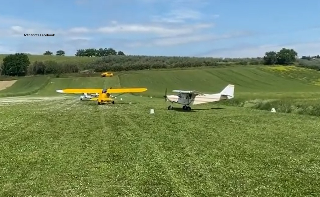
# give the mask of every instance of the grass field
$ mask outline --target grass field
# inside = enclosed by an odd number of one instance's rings
[[[282,75],[271,69],[263,70],[259,68],[220,68],[182,71],[149,71],[132,72],[112,78],[53,78],[36,93],[30,96],[10,98],[0,98],[0,176],[0,196],[315,196],[320,193],[320,175],[319,171],[320,165],[318,154],[320,150],[319,117],[289,113],[275,113],[243,107],[229,106],[222,104],[209,104],[194,106],[190,113],[184,113],[180,110],[168,111],[164,100],[156,97],[162,96],[165,88],[171,89],[195,89],[207,92],[219,91],[229,83],[235,83],[236,95],[240,99],[270,99],[277,98],[285,102],[287,98],[306,103],[313,102],[317,105],[318,86],[312,82],[320,79],[320,74],[314,71],[303,70],[302,74],[313,80]],[[145,94],[154,98],[126,95],[118,104],[99,106],[92,102],[80,102],[77,97],[57,97],[55,89],[85,87],[146,86],[150,89]],[[21,86],[16,85],[6,89],[7,93],[13,91],[18,92],[23,89],[32,89],[31,86],[41,87],[39,85]],[[150,109],[155,109],[155,114],[149,114]]]

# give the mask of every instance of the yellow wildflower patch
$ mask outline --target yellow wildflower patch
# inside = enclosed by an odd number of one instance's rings
[[[297,70],[301,69],[295,66],[269,66],[265,68],[268,68],[266,69],[277,71],[291,71]]]

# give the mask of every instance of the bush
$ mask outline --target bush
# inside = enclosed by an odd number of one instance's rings
[[[13,54],[6,56],[3,60],[3,65],[1,70],[2,72],[2,74],[10,76],[25,76],[27,73],[30,62],[29,58],[26,54],[20,53],[15,53],[17,54]]]

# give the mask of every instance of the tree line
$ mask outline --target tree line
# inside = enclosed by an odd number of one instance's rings
[[[112,55],[125,55],[124,52],[120,51],[116,51],[115,49],[111,48],[101,48],[97,49],[93,48],[90,48],[86,49],[78,49],[75,54],[75,56],[85,57],[100,57]],[[63,56],[65,55],[65,51],[63,50],[59,50],[57,51],[56,52],[56,56]],[[53,55],[53,52],[49,51],[47,51],[42,54],[44,55]]]
[[[176,68],[199,67],[216,67],[223,66],[240,65],[244,66],[249,65],[274,65],[278,64],[285,65],[290,65],[294,64],[305,67],[319,70],[320,66],[320,61],[313,61],[297,58],[297,52],[292,49],[283,48],[278,52],[272,51],[266,52],[264,57],[250,58],[216,58],[194,57],[176,57],[154,56],[143,56],[123,55],[116,53],[115,55],[115,50],[105,50],[108,54],[89,62],[73,61],[71,59],[64,62],[58,62],[50,60],[46,61],[36,61],[31,63],[27,54],[21,53],[12,54],[5,57],[1,66],[1,71],[2,75],[14,76],[37,75],[55,74],[58,75],[66,73],[88,73],[109,71],[113,72],[134,70],[157,69]],[[83,50],[89,54],[90,50]],[[79,53],[84,52],[80,48]]]

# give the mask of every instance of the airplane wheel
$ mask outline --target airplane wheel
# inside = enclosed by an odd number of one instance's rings
[[[186,107],[187,111],[191,111],[191,107],[188,106]]]
[[[182,108],[183,110],[187,110],[187,106],[183,106]]]
[[[168,106],[168,110],[172,110],[174,108],[171,106],[172,105]]]
[[[112,100],[112,104],[115,104],[114,100],[113,102]]]
[[[98,105],[101,105],[100,101],[99,103],[98,101]]]

